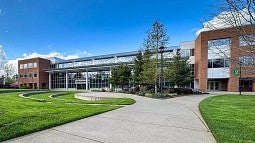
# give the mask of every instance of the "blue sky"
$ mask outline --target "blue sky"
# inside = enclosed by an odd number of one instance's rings
[[[14,59],[22,57],[25,52],[27,54],[35,52],[46,55],[54,51],[67,55],[77,54],[81,57],[92,55],[99,55],[120,52],[134,51],[140,48],[145,37],[145,33],[151,26],[154,21],[158,20],[163,24],[167,30],[170,41],[169,45],[179,45],[179,42],[184,41],[194,40],[196,36],[195,34],[198,29],[202,28],[202,24],[205,19],[210,19],[210,6],[214,4],[212,0],[156,0],[128,0],[124,1],[120,0],[0,0],[0,44],[4,49],[8,60]]]

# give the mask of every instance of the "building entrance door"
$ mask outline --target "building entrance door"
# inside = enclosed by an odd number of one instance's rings
[[[86,84],[77,84],[77,89],[86,90]]]
[[[207,86],[208,91],[218,91],[219,89],[219,82],[217,81],[208,81]]]

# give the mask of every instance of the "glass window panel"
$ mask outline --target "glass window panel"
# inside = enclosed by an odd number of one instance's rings
[[[213,68],[212,63],[212,59],[209,59],[208,62],[208,68]]]
[[[35,63],[37,62],[33,63],[33,67],[36,68],[37,68],[37,63]]]
[[[251,34],[249,35],[241,35],[239,38],[239,46],[250,46],[255,45],[255,34]]]

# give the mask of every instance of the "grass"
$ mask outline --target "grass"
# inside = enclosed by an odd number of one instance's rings
[[[103,100],[99,102],[92,102],[75,99],[74,96],[75,92],[49,92],[51,91],[44,92],[40,92],[36,91],[32,94],[26,95],[33,99],[19,97],[18,95],[26,91],[16,91],[0,91],[0,142],[9,139],[27,134],[41,130],[59,125],[80,119],[95,115],[122,107],[123,106],[109,106],[112,105],[120,105],[131,104],[135,102],[133,99],[126,98]],[[54,98],[47,97],[53,94],[62,94]],[[89,104],[96,103],[103,105],[87,105],[88,102]],[[38,99],[42,99],[45,101],[41,103]]]
[[[200,111],[205,121],[215,137],[218,143],[255,143],[255,95],[222,95],[220,96],[210,97],[202,101],[199,106],[200,107]]]

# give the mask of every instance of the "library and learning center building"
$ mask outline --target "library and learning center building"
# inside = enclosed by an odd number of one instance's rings
[[[245,37],[255,40],[255,36],[250,29],[252,29],[250,25],[244,27],[245,34],[239,34],[235,28],[230,28],[215,30],[201,32],[194,41],[181,42],[179,46],[174,46],[165,48],[163,54],[164,59],[171,60],[176,50],[180,51],[183,57],[188,57],[192,75],[194,76],[194,80],[186,87],[188,87],[205,91],[239,91],[239,81],[242,91],[255,91],[255,61],[253,53],[247,50],[251,48],[250,44],[245,40]],[[53,57],[48,59],[36,58],[21,60],[18,62],[19,86],[27,86],[34,89],[58,89],[75,90],[80,89],[84,90],[103,89],[109,89],[113,86],[109,83],[109,79],[111,76],[111,70],[115,67],[121,64],[125,64],[131,67],[134,65],[134,60],[138,52],[139,51],[130,52],[113,54],[65,60]],[[165,80],[162,85],[166,86],[170,86]],[[253,41],[252,45],[255,45]]]

